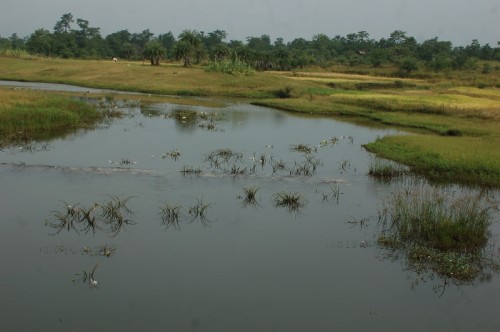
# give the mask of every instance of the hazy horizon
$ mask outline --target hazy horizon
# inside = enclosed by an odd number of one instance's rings
[[[87,20],[91,27],[98,27],[103,37],[115,32],[126,29],[133,34],[148,29],[156,35],[171,32],[177,37],[182,30],[187,29],[209,32],[219,29],[227,32],[227,41],[234,40],[245,41],[247,37],[256,37],[266,34],[273,40],[280,37],[289,42],[296,38],[310,39],[317,34],[324,34],[330,37],[363,31],[367,31],[372,39],[388,38],[391,32],[398,30],[406,31],[408,36],[415,37],[419,42],[436,37],[440,40],[451,41],[454,46],[470,44],[476,38],[482,45],[488,43],[494,48],[500,40],[500,2],[496,0],[483,0],[474,2],[459,0],[378,0],[376,4],[371,0],[311,0],[307,1],[289,0],[217,0],[151,1],[142,3],[128,0],[89,0],[84,2],[72,0],[3,0],[2,9],[0,13],[0,36],[7,38],[16,32],[19,37],[27,37],[37,29],[42,28],[52,31],[55,24],[63,14],[71,13],[75,19],[80,18]]]

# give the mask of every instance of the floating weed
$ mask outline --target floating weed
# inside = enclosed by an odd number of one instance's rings
[[[162,224],[166,226],[167,229],[171,226],[175,229],[180,230],[179,218],[182,207],[179,205],[171,205],[168,203],[164,203],[160,208],[159,216],[160,215],[162,220]]]
[[[241,199],[243,203],[243,206],[251,205],[254,206],[258,206],[257,197],[256,198],[257,193],[260,189],[260,187],[244,187],[242,188],[243,192],[243,195],[238,196],[238,199]]]
[[[190,123],[195,122],[199,119],[198,118],[199,113],[198,112],[194,110],[184,109],[176,109],[171,112],[171,117],[172,117],[177,120],[184,123]]]
[[[191,166],[184,165],[181,170],[180,172],[185,176],[188,175],[193,175],[191,174],[198,175],[202,173],[200,172],[202,172],[200,168],[196,168]]]
[[[304,144],[295,144],[290,146],[290,150],[294,152],[299,152],[309,154],[316,150],[312,147],[308,145]]]
[[[306,198],[302,194],[298,193],[281,192],[273,193],[272,199],[275,207],[287,207],[289,212],[299,212],[308,202]]]
[[[120,162],[119,163],[120,166],[129,166],[133,164],[136,164],[137,162],[130,160],[132,159],[126,158],[122,158]]]
[[[174,149],[162,155],[162,159],[167,159],[165,158],[170,157],[172,160],[177,161],[181,154],[181,151],[178,149]]]

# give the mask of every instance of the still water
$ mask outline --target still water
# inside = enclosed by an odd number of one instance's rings
[[[229,102],[225,107],[210,108],[160,104],[146,110],[135,107],[124,109],[127,115],[109,124],[29,147],[18,146],[0,151],[0,299],[0,331],[421,331],[500,331],[500,283],[497,277],[468,286],[448,286],[444,292],[435,290],[441,280],[416,281],[418,277],[399,262],[385,259],[375,244],[377,229],[377,210],[382,199],[395,189],[393,185],[376,182],[367,176],[371,156],[360,145],[395,131],[357,126],[327,118],[296,116],[271,109]],[[58,213],[65,214],[68,205],[88,208],[114,199],[128,199],[130,222],[112,233],[106,225],[100,225],[93,231],[53,228]],[[224,166],[217,168],[205,161],[209,153],[223,148],[236,152],[242,157],[233,163],[243,173],[234,175]],[[304,206],[297,211],[275,206],[273,196],[279,192],[302,194]],[[209,129],[205,120],[194,121],[170,116],[175,110],[206,112],[215,120]],[[297,143],[312,147],[316,168],[307,172],[296,171],[307,163],[305,154],[291,149]],[[162,222],[161,209],[166,203],[180,207],[178,223],[169,225]],[[258,187],[256,204],[244,204],[243,188]],[[199,203],[208,206],[201,217],[190,214],[189,209]],[[287,166],[283,169],[272,169],[278,160]],[[495,224],[492,230],[494,239],[500,231]],[[168,154],[178,150],[178,159]],[[192,168],[194,173],[180,172]]]

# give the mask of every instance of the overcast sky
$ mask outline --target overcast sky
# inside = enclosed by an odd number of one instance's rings
[[[407,31],[407,35],[415,37],[420,42],[437,36],[440,40],[452,41],[454,46],[467,45],[474,39],[478,39],[482,45],[488,43],[494,47],[500,39],[500,0],[174,0],[0,0],[0,36],[9,37],[15,32],[21,37],[28,36],[38,28],[51,30],[64,13],[71,13],[76,18],[88,20],[91,27],[99,27],[103,37],[111,33],[126,29],[133,34],[148,29],[156,35],[171,31],[177,37],[182,30],[187,29],[209,32],[219,29],[228,32],[227,42],[232,39],[244,41],[250,36],[260,37],[263,33],[270,35],[272,41],[281,36],[287,42],[297,38],[311,39],[315,34],[324,33],[330,37],[363,31],[367,31],[373,39],[387,38],[392,31],[397,30]]]

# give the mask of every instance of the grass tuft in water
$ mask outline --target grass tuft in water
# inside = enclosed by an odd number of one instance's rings
[[[178,205],[171,205],[168,203],[164,203],[160,208],[159,216],[160,215],[162,220],[162,224],[166,226],[167,229],[171,226],[175,229],[180,230],[179,218],[181,209],[182,209],[182,206]]]
[[[196,220],[200,220],[201,224],[205,227],[209,225],[209,221],[207,218],[206,213],[211,205],[209,202],[208,204],[203,202],[203,198],[199,198],[201,199],[196,199],[196,203],[188,208],[188,213],[193,217],[192,221]]]
[[[399,178],[407,173],[407,169],[402,165],[389,160],[378,158],[374,158],[370,160],[368,174],[373,177],[380,180],[390,180],[394,178]]]
[[[299,193],[277,192],[272,197],[273,203],[275,207],[286,207],[291,212],[299,212],[308,202],[304,195]]]
[[[498,264],[492,260],[486,258],[485,250],[490,234],[489,228],[492,223],[491,212],[498,207],[486,194],[481,192],[476,194],[452,192],[426,185],[421,185],[413,188],[396,192],[384,201],[382,207],[379,211],[379,221],[382,231],[377,243],[382,247],[403,252],[410,266],[419,271],[430,270],[445,278],[453,278],[457,283],[470,282],[486,269],[497,269]]]
[[[238,199],[241,199],[243,203],[243,206],[251,205],[252,206],[257,206],[259,205],[257,201],[257,193],[260,189],[260,187],[244,187],[242,188],[243,192],[243,195],[238,196]]]

